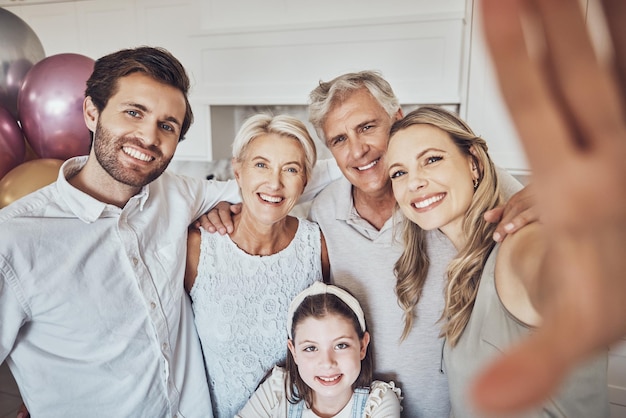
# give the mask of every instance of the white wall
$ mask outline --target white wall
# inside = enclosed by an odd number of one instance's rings
[[[465,72],[466,0],[393,0],[386,2],[367,0],[321,0],[314,2],[295,0],[88,0],[29,4],[29,0],[22,0],[19,5],[6,8],[25,20],[40,37],[47,55],[65,52],[75,52],[95,58],[121,48],[145,44],[164,46],[179,58],[189,71],[194,84],[190,99],[197,119],[176,155],[176,159],[205,161],[212,158],[212,130],[212,125],[210,107],[216,105],[305,105],[308,94],[320,79],[328,79],[347,71],[366,69],[380,70],[390,82],[403,104],[434,103],[460,105],[463,99]]]
[[[179,148],[175,159],[203,161],[213,159],[213,144],[222,158],[231,139],[227,135],[212,138],[213,133],[234,131],[211,126],[215,123],[232,123],[232,116],[227,122],[211,117],[211,106],[305,105],[308,93],[320,79],[326,80],[344,72],[365,69],[379,69],[391,83],[402,104],[409,105],[429,103],[454,105],[477,132],[486,139],[497,164],[518,174],[526,174],[528,166],[499,94],[482,38],[479,15],[473,0],[391,0],[384,2],[369,0],[235,0],[81,0],[73,1],[35,0],[0,0],[0,4],[13,4],[6,8],[22,17],[38,34],[48,55],[64,52],[76,52],[95,58],[120,48],[145,44],[162,46],[172,51],[189,70],[193,83],[191,100],[197,120]]]
[[[471,38],[469,58],[469,69],[466,100],[465,105],[461,110],[461,116],[465,119],[475,132],[487,141],[489,148],[489,153],[497,164],[515,173],[526,173],[528,165],[517,135],[499,91],[493,70],[484,41],[481,25],[481,17],[477,1],[472,7],[472,17]]]

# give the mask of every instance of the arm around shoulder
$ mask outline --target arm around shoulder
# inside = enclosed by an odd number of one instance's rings
[[[232,204],[241,203],[241,196],[240,196],[238,183],[235,180],[231,179],[226,181],[208,180],[199,180],[203,187],[201,192],[196,195],[198,199],[201,199],[200,206],[200,210],[196,217],[198,217],[213,208],[220,202],[228,202]],[[190,190],[189,193],[197,193],[196,191]]]
[[[508,200],[515,194],[525,187],[511,174],[505,169],[498,166],[496,166],[497,175],[500,185],[500,189],[504,197]]]
[[[308,202],[312,201],[328,184],[338,179],[343,175],[338,166],[334,158],[318,160],[313,168],[313,172],[307,185],[303,193],[299,199],[298,203]]]
[[[189,293],[194,285],[198,272],[198,268],[201,250],[201,231],[192,227],[191,226],[188,230],[186,265],[184,280],[185,289]]]

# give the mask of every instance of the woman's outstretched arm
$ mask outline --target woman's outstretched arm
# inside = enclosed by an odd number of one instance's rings
[[[533,336],[508,352],[480,377],[473,388],[474,399],[479,408],[496,415],[519,410],[543,400],[553,391],[566,373],[584,359],[626,335],[626,186],[626,2],[619,0],[602,0],[612,41],[613,61],[609,64],[596,58],[578,0],[482,0],[485,36],[490,49],[501,88],[531,165],[539,215],[547,232],[547,256],[541,270],[542,290],[551,300],[550,308],[543,312],[543,324]]]

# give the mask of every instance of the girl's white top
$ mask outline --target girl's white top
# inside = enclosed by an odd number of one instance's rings
[[[286,396],[284,382],[287,377],[285,369],[276,366],[268,378],[256,391],[245,406],[235,418],[288,418],[289,403]],[[372,381],[370,393],[366,405],[363,418],[391,418],[400,417],[401,390],[395,386],[394,382]],[[334,418],[348,418],[352,417],[353,398]],[[313,411],[305,407],[301,418],[314,418],[319,417]]]

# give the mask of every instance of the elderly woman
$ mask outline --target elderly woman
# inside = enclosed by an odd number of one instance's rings
[[[244,405],[265,375],[276,364],[285,360],[286,321],[288,304],[295,296],[314,282],[328,277],[329,267],[325,242],[317,224],[288,215],[304,190],[316,160],[315,145],[305,126],[298,120],[289,116],[260,114],[251,117],[243,124],[234,141],[232,161],[235,177],[240,189],[243,205],[240,213],[234,216],[234,232],[225,236],[190,229],[185,286],[192,299],[196,326],[203,350],[215,416],[232,418]]]
[[[427,106],[415,110],[392,126],[387,161],[394,194],[399,207],[406,217],[404,229],[405,249],[396,266],[398,299],[405,312],[405,335],[410,332],[417,302],[429,268],[429,261],[424,248],[425,235],[446,235],[452,242],[459,253],[448,266],[442,334],[445,338],[444,365],[448,378],[453,416],[473,417],[477,415],[469,402],[468,391],[471,382],[481,368],[501,352],[541,324],[541,311],[553,301],[540,299],[536,290],[540,265],[547,255],[540,223],[531,223],[496,245],[491,238],[494,227],[483,219],[484,212],[500,204],[501,198],[494,166],[488,154],[485,141],[475,135],[467,125],[455,115],[439,107]],[[574,417],[608,417],[607,372],[607,357],[606,352],[577,369],[561,386],[559,392],[527,416]]]

